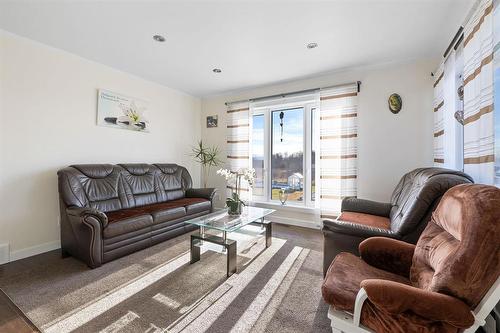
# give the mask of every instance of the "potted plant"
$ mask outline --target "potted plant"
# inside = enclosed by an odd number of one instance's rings
[[[228,215],[240,215],[242,211],[242,207],[246,204],[240,199],[241,183],[242,178],[252,187],[254,182],[255,176],[255,171],[252,167],[251,169],[245,168],[237,172],[226,169],[218,169],[217,174],[224,177],[228,183],[234,182],[234,187],[232,187],[232,192],[230,197],[226,199],[226,203],[228,210]]]
[[[218,166],[222,163],[218,157],[219,151],[218,147],[214,146],[210,147],[204,146],[203,142],[200,140],[197,146],[192,148],[192,156],[194,156],[196,162],[200,163],[202,167],[203,177],[203,183],[205,188],[207,188],[207,183],[208,177],[210,173],[211,168]]]

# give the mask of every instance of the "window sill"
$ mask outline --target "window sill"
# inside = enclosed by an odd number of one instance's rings
[[[275,202],[257,201],[251,201],[249,202],[250,206],[253,206],[265,208],[275,209],[279,211],[286,211],[302,213],[311,214],[319,214],[319,209],[312,207],[301,206],[288,204],[287,205],[283,205],[280,203]]]

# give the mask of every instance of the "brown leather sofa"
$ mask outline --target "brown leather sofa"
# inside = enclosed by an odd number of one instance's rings
[[[443,197],[416,245],[388,238],[376,237],[370,238],[362,242],[359,247],[361,258],[350,253],[340,253],[332,263],[322,286],[323,299],[336,310],[354,313],[357,294],[363,288],[367,296],[360,310],[361,324],[376,332],[390,333],[395,332],[418,333],[433,332],[455,333],[476,324],[472,313],[500,276],[500,188],[484,185],[465,184],[451,188]]]
[[[121,164],[117,165],[103,164],[84,164],[71,166],[58,171],[58,181],[60,202],[61,230],[61,246],[63,255],[71,255],[82,260],[89,266],[94,268],[114,259],[193,230],[196,228],[183,222],[188,219],[210,213],[213,209],[214,188],[193,189],[191,176],[184,167],[174,164]]]
[[[323,272],[325,274],[334,257],[341,252],[350,252],[358,256],[358,246],[366,238],[376,236],[388,237],[402,240],[415,244],[429,220],[432,212],[445,192],[452,187],[460,184],[473,182],[472,178],[463,172],[441,168],[430,167],[432,168],[418,168],[404,175],[393,192],[389,203],[383,203],[355,198],[347,198],[342,201],[341,209],[342,213],[336,220],[327,219],[323,221],[324,247]]]

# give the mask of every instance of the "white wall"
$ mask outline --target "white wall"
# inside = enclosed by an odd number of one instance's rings
[[[59,168],[72,164],[85,163],[154,162],[172,162],[186,166],[192,174],[195,184],[199,184],[199,167],[193,163],[189,155],[190,146],[200,139],[200,100],[188,95],[84,59],[80,57],[4,32],[0,31],[0,156],[0,242],[10,242],[11,260],[31,254],[57,247],[59,243],[57,178],[56,173]],[[150,121],[151,133],[142,133],[96,126],[97,91],[100,87],[149,101],[148,117]]]
[[[202,99],[202,139],[208,144],[216,145],[225,151],[226,119],[226,108],[223,102],[270,95],[293,91],[322,87],[362,80],[361,91],[359,95],[358,128],[358,197],[382,201],[389,200],[391,192],[402,175],[413,168],[428,166],[432,166],[433,124],[432,98],[433,94],[431,72],[437,63],[434,59],[394,64],[387,64],[339,72],[323,76],[284,84],[265,87],[218,97]],[[390,112],[387,105],[387,99],[391,93],[399,93],[403,101],[403,107],[400,113],[395,115]],[[223,194],[225,184],[222,178],[212,174],[209,180],[209,185],[218,187]],[[206,128],[205,122],[208,115],[219,115],[219,128]]]

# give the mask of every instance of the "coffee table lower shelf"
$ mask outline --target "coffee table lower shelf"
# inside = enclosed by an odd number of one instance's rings
[[[190,255],[191,257],[190,263],[192,264],[200,260],[201,248],[198,243],[201,242],[207,242],[223,246],[227,259],[227,277],[229,277],[237,271],[237,242],[227,238],[227,232],[223,231],[223,237],[205,234],[205,227],[199,225],[199,233],[191,235]],[[249,224],[264,226],[265,228],[266,249],[272,244],[272,222],[263,219],[260,221],[256,221]]]

